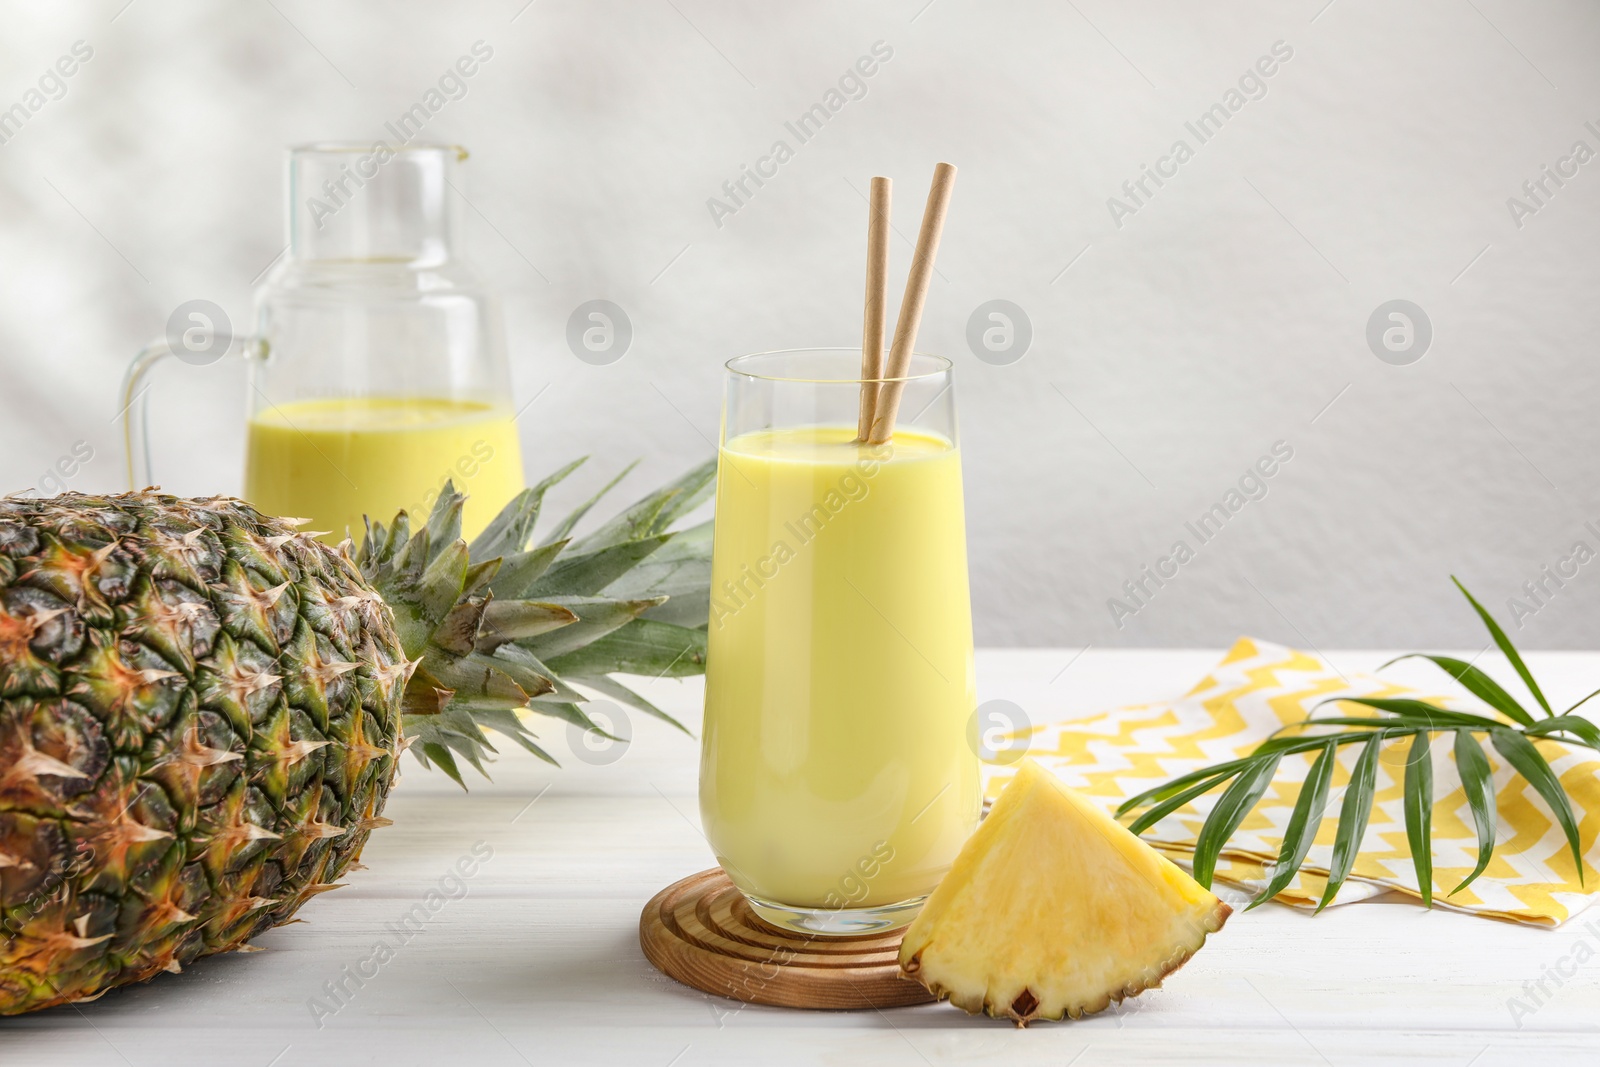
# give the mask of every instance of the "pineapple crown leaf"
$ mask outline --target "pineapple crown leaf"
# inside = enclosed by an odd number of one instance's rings
[[[551,763],[523,716],[532,712],[603,734],[583,706],[586,691],[639,710],[687,732],[683,725],[610,676],[615,673],[678,678],[703,672],[709,607],[710,523],[674,530],[678,521],[705,502],[715,487],[716,462],[708,461],[640,498],[576,540],[572,531],[636,465],[632,463],[534,543],[545,494],[585,462],[580,458],[521,492],[468,544],[460,538],[463,495],[447,481],[425,522],[414,528],[403,510],[386,526],[369,518],[352,562],[389,602],[406,655],[421,661],[406,689],[405,730],[416,742],[410,749],[424,767],[436,766],[463,786],[463,763],[481,772],[495,751],[486,731],[497,732]]]
[[[437,628],[456,603],[461,600],[465,589],[469,562],[466,543],[458,539],[451,542],[434,556],[416,585],[416,601],[430,624]]]
[[[1128,827],[1139,834],[1194,799],[1226,784],[1196,838],[1193,865],[1195,879],[1209,888],[1218,859],[1231,836],[1264,795],[1284,755],[1315,754],[1286,828],[1271,878],[1249,906],[1253,908],[1281,892],[1301,868],[1326,810],[1331,775],[1341,745],[1361,745],[1340,809],[1326,886],[1317,911],[1332,902],[1354,865],[1371,814],[1378,763],[1385,744],[1410,737],[1403,779],[1403,807],[1408,841],[1423,903],[1431,907],[1433,896],[1431,822],[1434,792],[1431,740],[1436,733],[1453,735],[1452,753],[1473,818],[1478,844],[1476,866],[1447,896],[1465,890],[1488,866],[1496,844],[1497,814],[1492,768],[1477,735],[1484,735],[1508,765],[1538,792],[1553,814],[1568,843],[1581,886],[1586,872],[1576,820],[1569,796],[1535,741],[1549,738],[1600,751],[1600,727],[1573,711],[1600,692],[1596,690],[1557,716],[1509,638],[1484,607],[1452,576],[1545,716],[1536,719],[1496,681],[1472,664],[1452,657],[1414,653],[1396,659],[1423,658],[1441,668],[1500,717],[1450,709],[1428,701],[1400,698],[1333,698],[1321,704],[1355,704],[1378,714],[1314,716],[1282,728],[1247,756],[1190,772],[1124,801],[1116,813],[1121,816],[1143,809]]]
[[[426,527],[429,543],[435,547],[432,554],[436,555],[459,540],[461,528],[461,513],[466,497],[455,489],[452,481],[447,480],[429,516]]]
[[[636,460],[627,466],[607,483],[590,499],[576,508],[558,523],[541,543],[541,547],[558,541],[567,539],[577,524],[606,494],[626,477],[640,462]]]
[[[569,543],[563,540],[547,546],[516,552],[502,558],[499,570],[489,584],[489,589],[498,596],[514,598],[527,595],[536,580],[540,578]]]
[[[469,547],[474,559],[505,555],[525,549],[532,537],[546,491],[564,479],[586,461],[587,457],[580,457],[546,478],[534,486],[524,490],[497,515]]]
[[[577,622],[580,618],[571,608],[553,601],[515,600],[495,601],[491,598],[483,601],[477,617],[472,620],[474,645],[478,651],[488,653],[510,642],[529,639]]]
[[[667,543],[674,535],[669,532],[616,543],[589,551],[575,551],[572,545],[554,560],[545,573],[531,583],[523,595],[530,596],[552,595],[561,592],[593,596],[627,573],[646,557]]]
[[[576,650],[638,618],[643,612],[665,601],[665,597],[638,599],[618,599],[596,596],[566,596],[556,595],[545,601],[520,601],[515,604],[537,606],[553,614],[560,613],[570,618],[566,623],[536,627],[524,635],[513,635],[513,639],[518,646],[544,659]]]
[[[623,705],[642,711],[675,727],[687,735],[692,736],[691,732],[682,723],[653,704],[645,698],[609,676],[598,675],[587,677],[575,677],[575,681]]]
[[[699,465],[676,480],[644,497],[592,533],[573,543],[574,552],[586,552],[661,534],[675,521],[707,499],[714,488],[716,469],[715,460]]]

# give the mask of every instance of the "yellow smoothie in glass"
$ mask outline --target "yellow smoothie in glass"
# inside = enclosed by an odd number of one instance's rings
[[[932,891],[977,823],[981,803],[977,757],[968,737],[975,697],[959,452],[944,438],[901,429],[887,446],[857,445],[854,426],[762,430],[733,437],[721,448],[717,492],[701,785],[702,823],[719,862],[742,891],[759,901],[815,909],[870,908],[912,900]]]
[[[335,543],[349,533],[359,542],[364,514],[387,525],[398,510],[408,510],[414,527],[425,520],[447,479],[468,497],[463,509],[463,536],[471,540],[524,485],[518,436],[510,411],[484,403],[420,397],[364,397],[301,400],[265,408],[249,421],[245,498],[266,514],[310,518],[313,529],[331,531],[323,539]]]

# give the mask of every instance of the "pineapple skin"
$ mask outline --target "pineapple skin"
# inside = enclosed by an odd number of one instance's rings
[[[1231,908],[1097,807],[1030,760],[1024,763],[903,937],[900,955],[902,969],[939,997],[968,1012],[1010,1019],[1021,1028],[1036,1020],[1077,1019],[1155,987],[1186,962],[1231,915]]]
[[[147,491],[122,495],[0,500],[0,1014],[15,1014],[88,999],[211,954],[244,948],[252,937],[287,920],[355,863],[372,829],[389,823],[380,814],[394,779],[401,740],[402,694],[411,671],[388,608],[347,556],[232,498],[189,500]]]

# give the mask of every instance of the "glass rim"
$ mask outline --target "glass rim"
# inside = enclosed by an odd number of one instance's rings
[[[440,142],[419,142],[393,147],[380,138],[368,141],[333,140],[302,143],[289,146],[289,155],[314,154],[371,153],[382,147],[386,149],[393,155],[434,152],[451,153],[459,163],[469,158],[469,151],[462,146]]]
[[[907,383],[932,380],[950,374],[954,363],[945,357],[914,350],[911,358],[934,362],[934,369],[925,372],[896,377],[862,378],[859,374],[846,377],[819,377],[811,375],[760,373],[745,369],[740,364],[769,357],[810,353],[850,353],[856,355],[859,366],[860,346],[821,346],[769,350],[744,354],[728,360],[724,365],[729,374],[752,380],[800,384],[839,385],[879,384],[896,382]]]

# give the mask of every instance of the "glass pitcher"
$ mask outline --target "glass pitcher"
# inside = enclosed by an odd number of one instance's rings
[[[152,484],[146,403],[150,368],[170,357],[194,364],[211,362],[237,347],[249,368],[245,498],[265,513],[305,518],[330,541],[361,536],[364,515],[387,524],[399,509],[425,516],[447,479],[468,496],[463,515],[463,535],[472,538],[524,484],[500,314],[496,302],[457,253],[459,225],[451,194],[455,169],[467,156],[455,146],[323,143],[293,148],[289,155],[289,243],[285,255],[255,295],[255,335],[235,340],[213,321],[222,312],[214,306],[180,308],[164,337],[138,353],[124,381],[123,406],[132,488]]]

